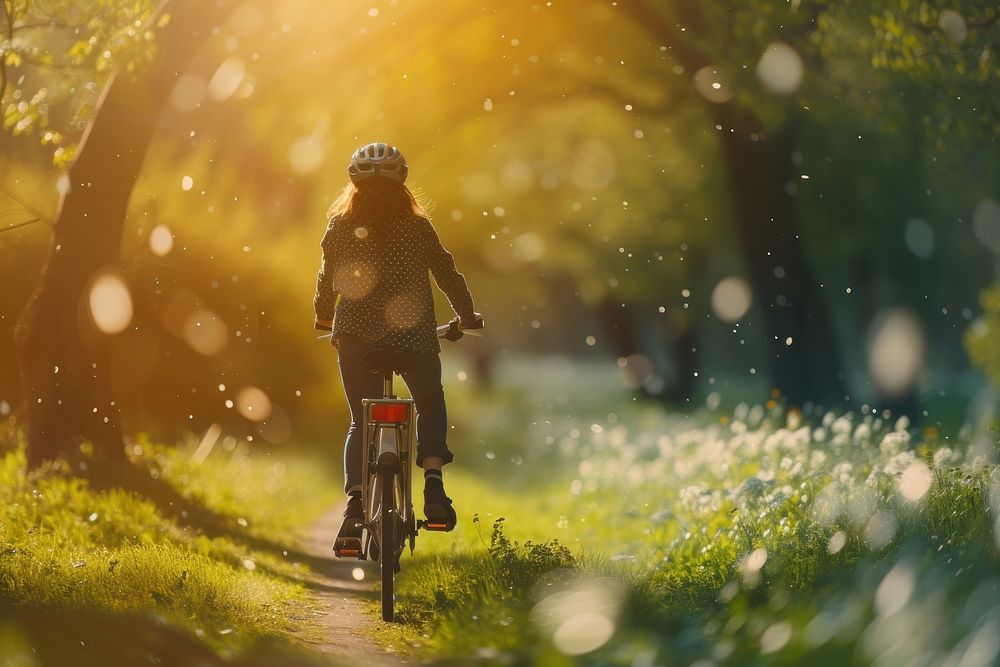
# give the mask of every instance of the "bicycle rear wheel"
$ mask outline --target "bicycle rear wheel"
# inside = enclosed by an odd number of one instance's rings
[[[394,616],[394,575],[396,543],[395,538],[396,510],[395,506],[394,473],[387,471],[382,471],[378,473],[381,478],[380,542],[381,597],[382,617],[385,622],[393,621]]]

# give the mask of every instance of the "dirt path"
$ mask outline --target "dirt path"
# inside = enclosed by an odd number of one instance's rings
[[[303,642],[319,652],[338,658],[348,658],[347,664],[359,664],[383,667],[416,663],[394,654],[371,638],[371,631],[374,621],[366,608],[369,602],[377,599],[376,585],[379,575],[378,565],[369,561],[341,560],[333,556],[331,545],[342,520],[343,506],[334,508],[306,530],[301,543],[301,550],[311,558],[309,565],[313,572],[306,583],[320,608],[318,628],[300,636]]]

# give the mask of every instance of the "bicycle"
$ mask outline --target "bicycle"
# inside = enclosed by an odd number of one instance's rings
[[[419,529],[441,532],[448,529],[447,525],[415,519],[411,497],[411,463],[415,449],[415,401],[398,398],[393,390],[393,376],[408,371],[413,360],[408,352],[389,349],[375,349],[363,356],[363,363],[370,372],[383,376],[383,394],[381,398],[363,399],[362,500],[364,515],[362,538],[338,539],[334,547],[336,557],[378,561],[380,565],[382,619],[388,622],[394,619],[394,575],[400,571],[400,557],[408,544],[412,556]],[[481,319],[474,328],[460,329],[456,320],[437,328],[439,338],[456,341],[466,334],[480,336],[476,330],[483,327]]]

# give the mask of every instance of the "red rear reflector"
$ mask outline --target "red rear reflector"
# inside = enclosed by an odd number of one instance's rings
[[[373,421],[380,422],[401,423],[405,421],[407,416],[407,404],[399,403],[374,403],[371,408],[371,413]]]

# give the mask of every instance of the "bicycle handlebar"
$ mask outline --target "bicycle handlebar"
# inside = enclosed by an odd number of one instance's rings
[[[457,341],[467,334],[477,337],[481,337],[483,333],[479,332],[485,327],[485,321],[481,317],[469,327],[460,327],[460,321],[457,317],[446,324],[441,325],[436,328],[437,337],[446,339],[450,341]],[[328,333],[318,336],[316,340],[328,339],[333,336],[332,330]]]
[[[485,320],[481,317],[469,327],[460,327],[460,319],[456,317],[447,324],[443,325],[437,327],[437,336],[453,342],[460,339],[466,334],[478,337],[482,335],[479,331],[485,327]]]

